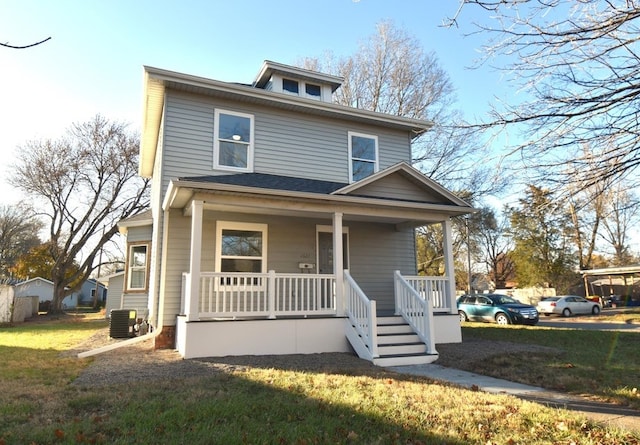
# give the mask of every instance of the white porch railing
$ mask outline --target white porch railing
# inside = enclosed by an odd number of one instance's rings
[[[394,272],[394,283],[396,303],[396,314],[401,315],[427,347],[427,353],[432,354],[437,354],[435,347],[435,333],[433,317],[433,307],[431,298],[423,298],[421,294],[414,288],[412,283],[401,275],[399,271]]]
[[[376,306],[376,301],[368,299],[366,295],[360,288],[350,274],[345,269],[344,276],[345,312],[353,329],[347,329],[347,336],[351,344],[357,352],[359,357],[371,360],[378,357]]]
[[[325,274],[279,274],[272,271],[266,273],[236,273],[202,272],[200,276],[200,292],[197,311],[199,319],[214,318],[262,317],[275,318],[279,316],[297,316],[302,317],[318,315],[336,315],[335,276]],[[183,273],[182,300],[181,312],[185,313],[189,291],[190,273]]]
[[[433,313],[453,313],[451,308],[455,308],[455,292],[451,292],[449,288],[449,281],[448,277],[432,276],[403,276],[403,279],[419,294],[422,299],[430,301],[433,307]],[[396,300],[396,309],[399,303]],[[396,276],[400,273],[396,271]],[[396,292],[396,299],[398,294]]]

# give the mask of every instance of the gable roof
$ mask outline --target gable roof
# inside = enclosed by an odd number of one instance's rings
[[[433,125],[428,121],[385,114],[281,93],[273,92],[247,85],[226,82],[145,66],[144,71],[142,133],[140,143],[139,172],[142,177],[151,177],[158,143],[166,89],[174,90],[256,104],[319,116],[334,117],[351,121],[404,130],[416,137],[429,129]]]
[[[330,85],[333,93],[341,86],[344,79],[340,77],[326,74],[301,68],[283,64],[267,60],[265,60],[260,71],[257,76],[253,84],[256,88],[264,88],[274,73],[279,73],[292,76],[300,79],[309,80]]]
[[[130,227],[139,227],[151,225],[153,223],[152,212],[150,209],[138,214],[122,220],[117,223],[118,227],[122,233],[123,230]]]
[[[337,194],[377,197],[386,197],[390,199],[413,200],[422,202],[426,200],[431,202],[443,204],[451,204],[466,207],[470,207],[470,205],[446,189],[436,182],[405,162],[401,162],[386,169],[377,172],[359,181],[352,183],[332,193]],[[414,186],[417,193],[409,196],[406,188],[396,191],[392,190],[388,191],[384,191],[374,185],[379,184],[396,175]]]
[[[24,285],[30,284],[33,282],[42,282],[43,284],[47,284],[53,286],[53,282],[47,279],[40,277],[36,277],[31,279],[30,279],[16,283],[15,284],[14,286],[19,287],[26,286]]]

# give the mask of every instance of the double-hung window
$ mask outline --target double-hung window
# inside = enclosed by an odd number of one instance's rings
[[[254,122],[253,115],[235,112],[220,110],[216,110],[214,122],[214,169],[218,169],[248,172],[253,171],[254,141]]]
[[[262,224],[219,222],[217,228],[217,233],[216,240],[217,247],[216,251],[217,255],[218,269],[222,272],[266,273],[266,250],[267,225]]]
[[[378,171],[378,141],[377,136],[369,135],[353,132],[348,132],[349,158],[349,164],[350,182],[356,182]]]
[[[129,246],[127,276],[127,290],[132,291],[147,291],[147,286],[148,269],[149,263],[148,248],[148,244],[134,244]]]

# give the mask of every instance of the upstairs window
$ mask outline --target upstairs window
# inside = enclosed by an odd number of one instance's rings
[[[351,182],[356,182],[378,171],[378,143],[377,136],[368,135],[354,132],[349,132],[349,164],[350,178]]]
[[[148,244],[136,244],[129,246],[128,264],[127,273],[127,290],[134,291],[147,291],[147,282],[149,262],[148,259]]]
[[[219,169],[249,172],[253,170],[253,156],[254,146],[253,142],[254,126],[254,121],[252,115],[228,111],[216,110],[214,124],[214,168]]]
[[[306,85],[305,83],[305,91],[306,93],[310,98],[319,99],[321,98],[321,88],[319,85],[311,84],[307,83]]]
[[[299,93],[299,84],[297,81],[289,79],[283,79],[283,91],[287,93],[298,95]]]

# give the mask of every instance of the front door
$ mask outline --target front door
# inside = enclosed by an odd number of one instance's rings
[[[323,274],[334,274],[333,253],[333,233],[321,231],[318,234],[318,273]],[[349,269],[348,256],[348,234],[343,232],[343,265],[345,269]]]

